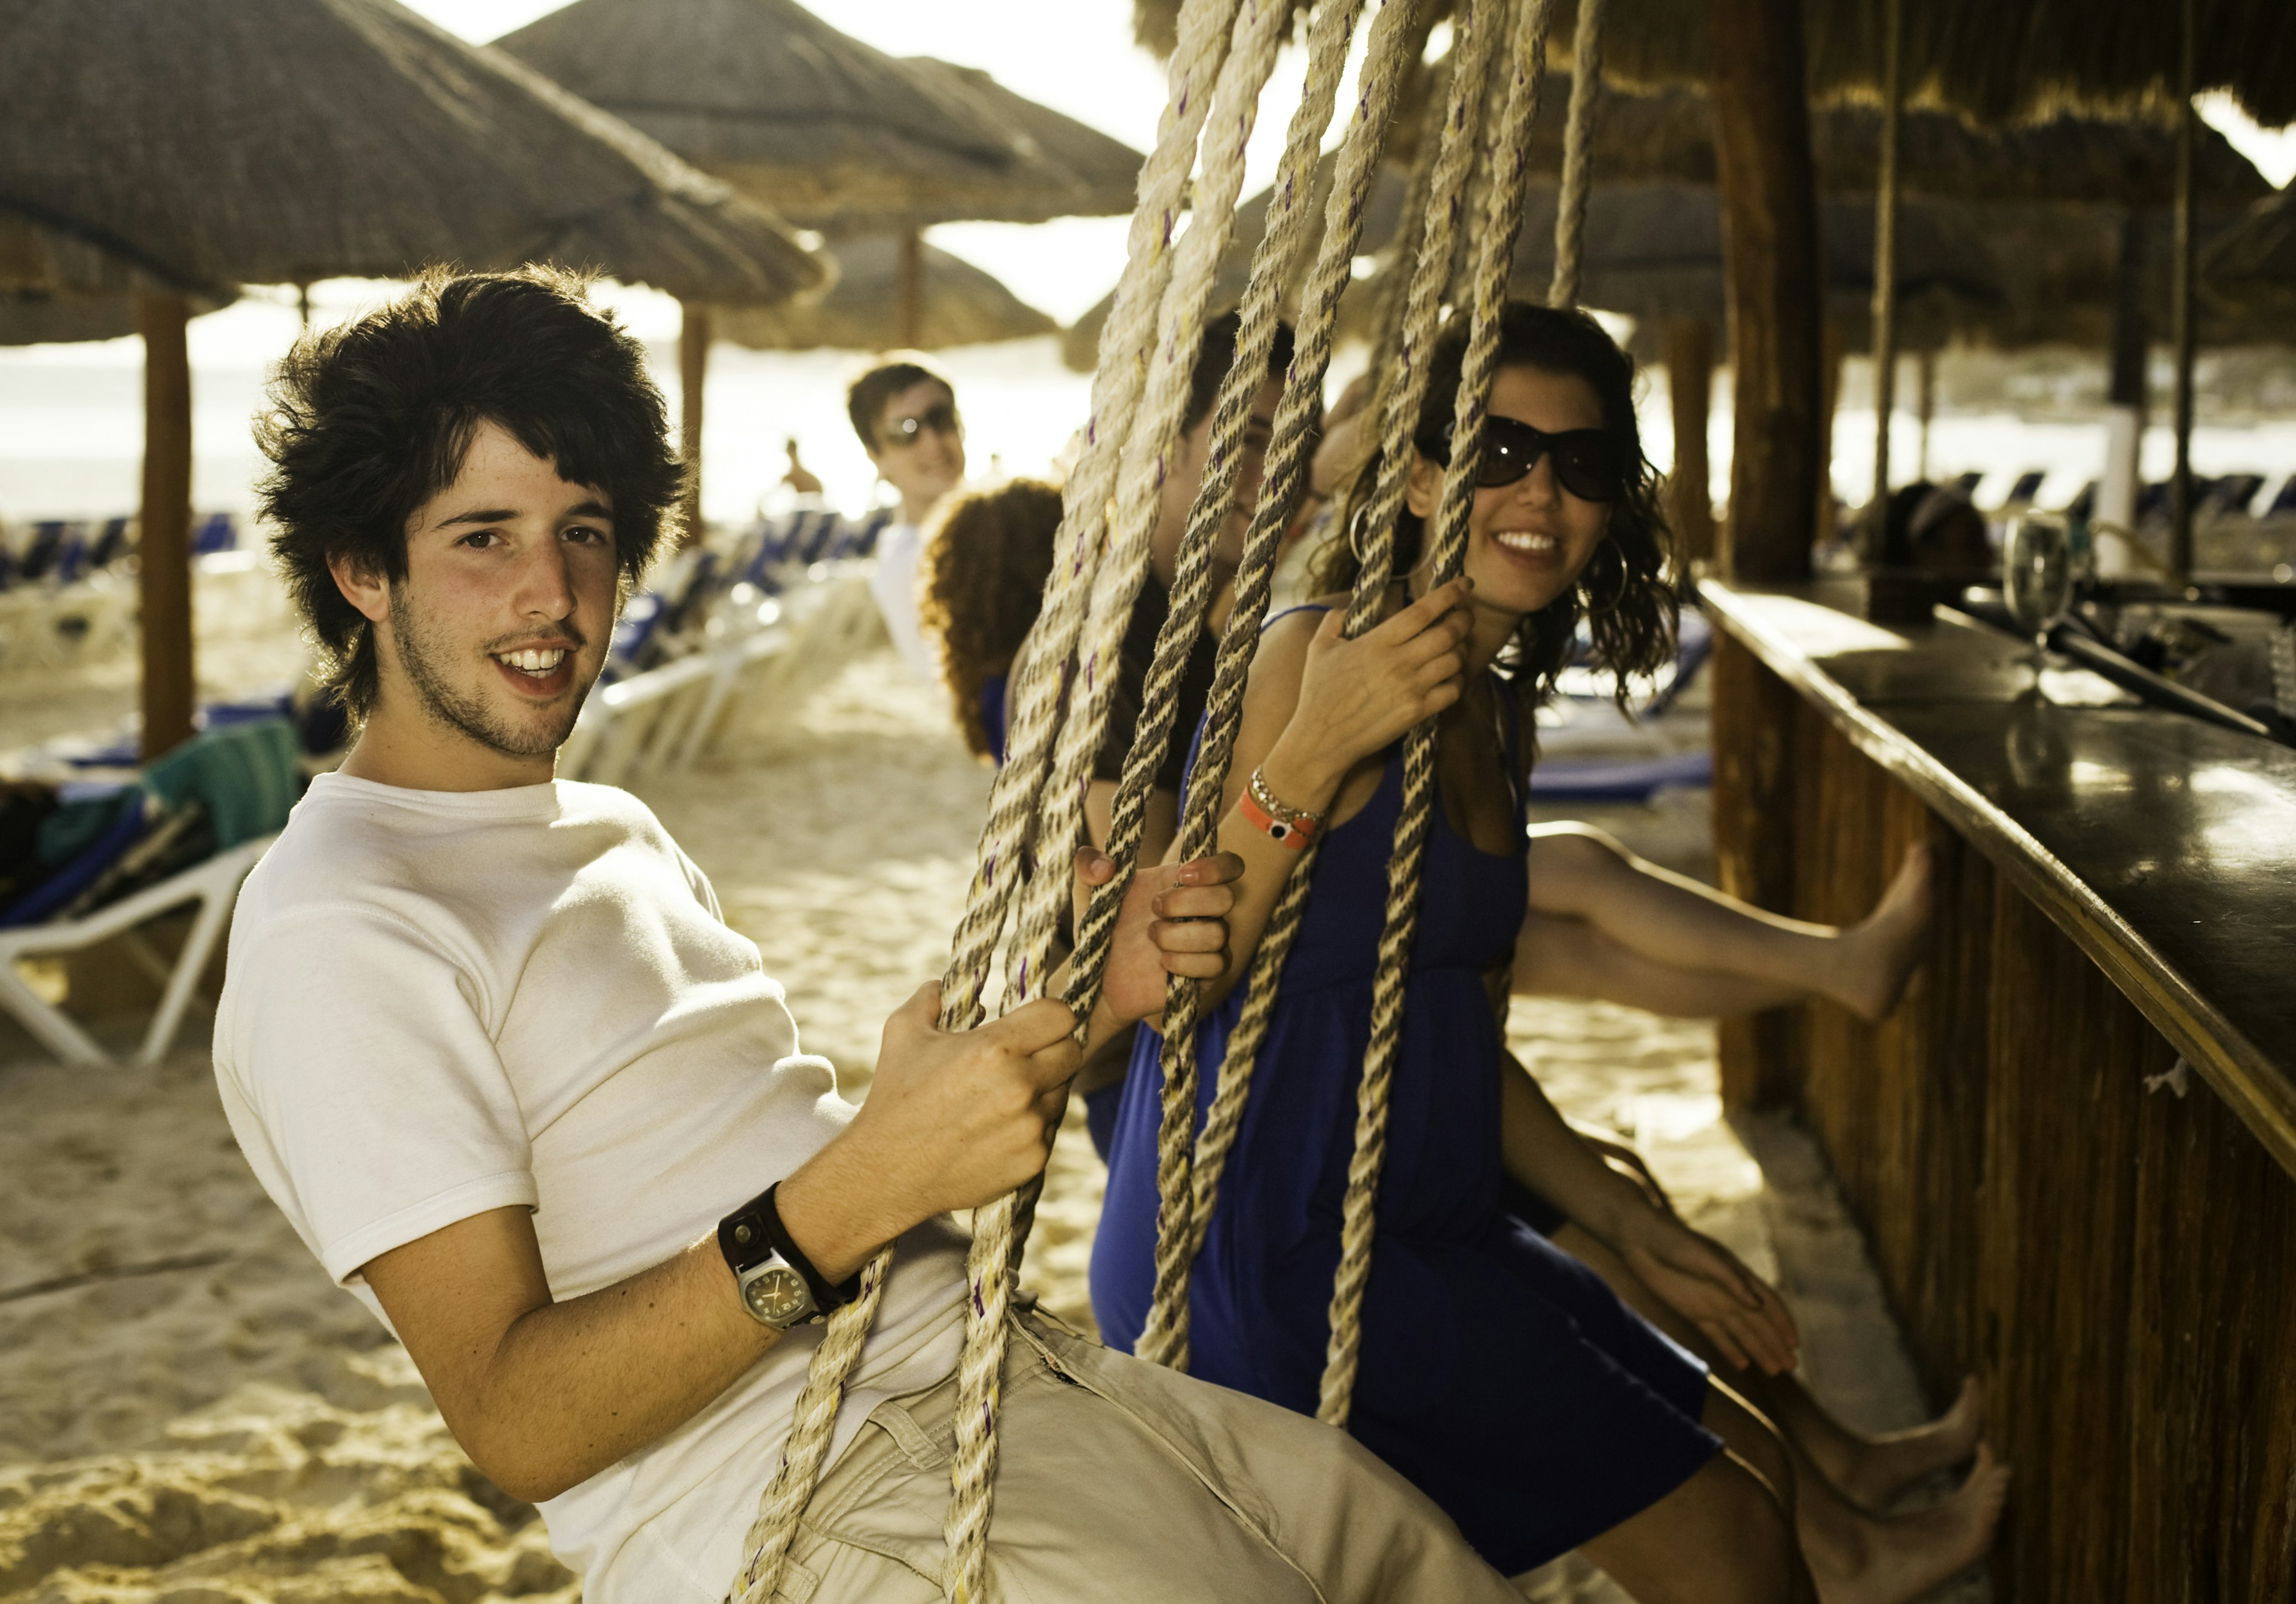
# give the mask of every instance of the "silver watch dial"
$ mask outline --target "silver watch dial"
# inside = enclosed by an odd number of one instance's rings
[[[773,1326],[786,1327],[813,1313],[814,1305],[809,1289],[801,1275],[795,1270],[778,1263],[763,1268],[743,1281],[743,1297],[750,1311],[759,1320]]]

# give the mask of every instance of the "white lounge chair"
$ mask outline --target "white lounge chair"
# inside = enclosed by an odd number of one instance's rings
[[[64,1064],[109,1068],[116,1061],[76,1023],[33,991],[15,966],[20,959],[73,953],[117,937],[133,958],[163,985],[162,996],[140,1047],[127,1063],[139,1068],[153,1064],[170,1049],[201,971],[226,927],[241,883],[276,834],[253,839],[81,919],[0,930],[0,1005]],[[199,909],[180,952],[170,966],[138,932],[140,926],[191,903]]]

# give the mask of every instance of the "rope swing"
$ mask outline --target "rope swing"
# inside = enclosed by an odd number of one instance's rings
[[[1160,486],[1173,462],[1217,269],[1229,242],[1258,102],[1292,21],[1294,0],[1184,0],[1156,146],[1143,168],[1124,270],[1102,337],[1083,450],[1063,488],[1062,519],[1033,644],[1013,688],[1007,762],[994,782],[975,873],[940,991],[943,1029],[977,1027],[1000,950],[1004,1010],[1043,994],[1071,888],[1069,866],[1083,837],[1083,802],[1110,713],[1119,650],[1147,565]],[[1423,140],[1405,235],[1417,243],[1382,385],[1381,464],[1363,531],[1368,542],[1345,624],[1351,637],[1375,625],[1383,607],[1414,430],[1477,150],[1485,176],[1472,282],[1472,334],[1432,548],[1439,583],[1460,569],[1553,0],[1457,0],[1451,77],[1440,119]],[[1080,918],[1065,994],[1082,1030],[1098,1000],[1119,907],[1134,876],[1153,777],[1175,737],[1182,667],[1212,600],[1212,553],[1234,503],[1251,398],[1267,379],[1286,272],[1308,240],[1316,161],[1366,0],[1322,0],[1309,29],[1308,72],[1242,305],[1235,355],[1214,407],[1210,446],[1112,813],[1108,854],[1117,867]],[[1304,494],[1336,323],[1401,86],[1425,38],[1412,24],[1423,0],[1381,0],[1372,22],[1295,336],[1180,824],[1183,859],[1211,851],[1282,539]],[[1197,983],[1167,980],[1155,1298],[1138,1354],[1185,1368],[1189,1281],[1306,901],[1316,848],[1301,852],[1260,945],[1204,1132],[1195,1137]],[[1391,1078],[1433,797],[1434,724],[1408,736],[1369,1052],[1360,1092],[1320,1417],[1344,1425],[1351,1395]],[[1038,1183],[975,1211],[943,1583],[948,1599],[983,1604],[1010,1303]],[[863,1268],[859,1296],[829,1319],[794,1408],[791,1433],[747,1537],[731,1604],[760,1604],[773,1596],[890,1272],[890,1245]],[[1575,293],[1601,0],[1580,0],[1578,58],[1557,245],[1556,294]],[[1504,109],[1485,130],[1484,105],[1505,83]]]

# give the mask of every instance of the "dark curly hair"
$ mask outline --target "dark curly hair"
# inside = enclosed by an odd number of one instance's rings
[[[1542,610],[1525,618],[1501,665],[1511,672],[1526,713],[1550,697],[1559,671],[1571,660],[1579,621],[1587,619],[1593,643],[1592,661],[1617,675],[1619,704],[1627,707],[1628,676],[1649,675],[1673,656],[1681,602],[1674,536],[1659,501],[1659,474],[1644,455],[1634,401],[1636,364],[1595,319],[1582,311],[1510,299],[1502,310],[1497,364],[1579,377],[1594,389],[1618,462],[1626,464],[1623,493],[1611,506],[1606,534],[1575,585]],[[1470,317],[1456,312],[1440,330],[1430,355],[1429,381],[1414,438],[1438,436],[1451,421],[1470,332]],[[1350,589],[1360,566],[1347,536],[1372,493],[1380,462],[1376,453],[1357,475],[1332,525],[1332,537],[1310,566],[1311,584],[1320,592]],[[1395,529],[1394,572],[1406,573],[1421,561],[1423,522],[1406,507]]]
[[[942,503],[926,536],[921,622],[940,642],[942,673],[965,744],[978,756],[992,757],[998,744],[983,721],[982,690],[988,678],[1006,673],[1037,615],[1062,514],[1062,491],[1048,483],[1021,478],[996,487],[957,495]]]
[[[610,497],[618,561],[627,593],[676,521],[685,471],[668,442],[665,402],[649,375],[641,345],[587,300],[587,279],[554,267],[529,266],[506,274],[467,274],[434,266],[401,299],[350,323],[300,339],[275,371],[254,436],[272,467],[258,486],[259,511],[274,527],[270,547],[289,591],[326,658],[326,682],[356,721],[371,710],[377,691],[377,664],[369,621],[340,594],[328,565],[338,555],[396,584],[406,577],[407,524],[421,507],[453,482],[480,423],[496,422],[570,482],[602,489]]]

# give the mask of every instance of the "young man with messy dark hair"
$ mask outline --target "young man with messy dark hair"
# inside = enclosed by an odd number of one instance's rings
[[[660,538],[679,479],[642,355],[566,275],[428,276],[398,303],[298,347],[260,428],[275,552],[362,727],[340,773],[320,777],[242,895],[215,1041],[222,1100],[253,1170],[324,1266],[405,1341],[458,1441],[505,1492],[537,1502],[591,1604],[710,1603],[725,1595],[826,1311],[881,1245],[899,1252],[779,1595],[821,1603],[939,1598],[964,1246],[949,1211],[980,1205],[1042,1169],[1047,1123],[1078,1062],[1067,1009],[1042,1000],[972,1032],[941,1032],[930,985],[888,1020],[873,1089],[858,1109],[839,1099],[828,1064],[800,1053],[794,1022],[752,945],[725,926],[708,883],[644,806],[619,790],[554,781],[552,761],[601,665],[619,601]],[[1003,1465],[989,1546],[993,1591],[1012,1600],[1505,1600],[1513,1596],[1431,1504],[1339,1433],[1283,1411],[1128,1361],[1031,1313],[1017,1318],[1002,1391]],[[1219,857],[1144,873],[1129,899],[1094,1036],[1152,1013],[1168,974],[1218,971],[1236,861]]]

